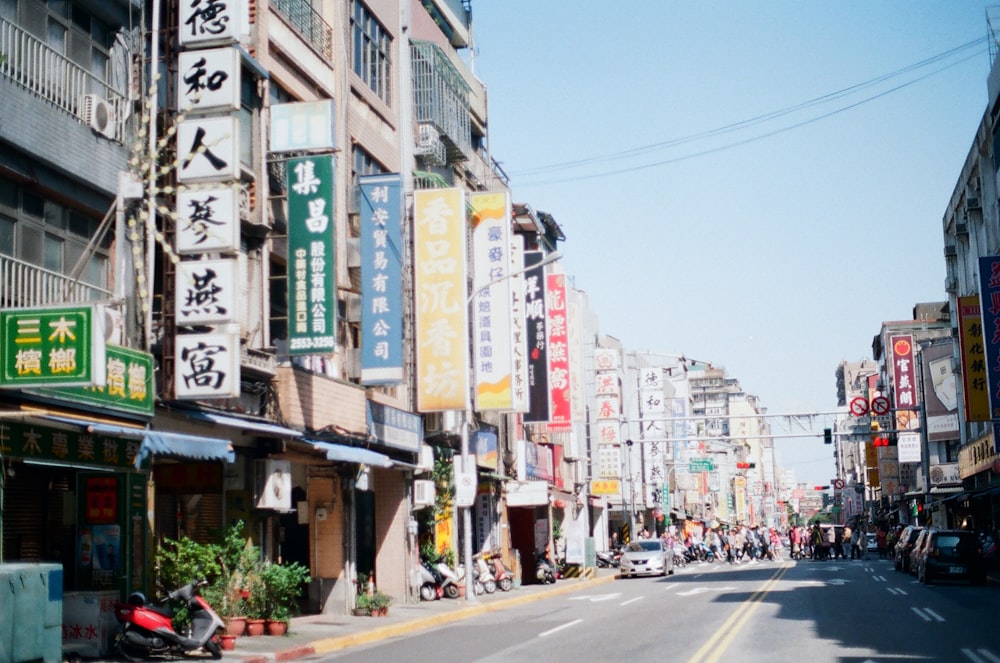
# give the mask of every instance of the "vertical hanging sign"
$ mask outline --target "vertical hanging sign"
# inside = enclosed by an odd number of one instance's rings
[[[469,370],[465,200],[460,188],[420,190],[414,192],[414,262],[415,334],[417,381],[417,409],[422,412],[465,409],[469,395]]]
[[[916,416],[917,399],[912,336],[908,335],[890,336],[890,348],[892,360],[892,372],[894,397],[896,410],[896,425],[898,430],[904,430],[917,427],[919,423]]]
[[[526,423],[545,423],[549,421],[550,405],[549,400],[546,316],[545,267],[539,265],[544,257],[541,251],[525,251],[524,258],[526,267],[524,292],[526,327],[528,354],[528,376],[529,410],[522,420]]]
[[[987,421],[991,420],[983,328],[983,323],[980,307],[980,300],[978,296],[958,297],[959,336],[960,340],[962,368],[961,373],[963,384],[965,415],[966,421]]]
[[[401,277],[402,247],[401,223],[402,213],[402,180],[398,173],[360,177],[361,219],[361,332],[361,383],[366,385],[395,383],[403,380],[402,305],[402,281]]]
[[[548,372],[551,410],[548,422],[548,430],[554,432],[564,432],[572,429],[572,413],[567,295],[564,274],[547,274],[546,279],[546,318],[548,337]]]
[[[476,409],[480,411],[492,410],[509,411],[513,408],[512,304],[510,225],[511,211],[507,193],[475,193],[470,196],[470,206],[472,210],[472,234],[474,273],[473,280],[474,288],[472,314],[473,365]]]
[[[335,348],[334,228],[334,164],[332,155],[319,155],[287,160],[288,194],[288,274],[289,293],[288,351],[290,355],[329,353]]]
[[[528,365],[526,338],[526,320],[524,274],[524,238],[520,234],[511,237],[511,291],[512,295],[510,315],[511,324],[512,382],[512,412],[527,412],[529,408]]]

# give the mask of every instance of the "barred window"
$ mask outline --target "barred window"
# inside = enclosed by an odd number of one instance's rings
[[[351,0],[352,67],[354,71],[386,105],[391,103],[391,67],[390,52],[392,41],[388,33],[364,4],[357,0]]]

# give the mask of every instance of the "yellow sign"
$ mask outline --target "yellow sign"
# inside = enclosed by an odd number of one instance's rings
[[[607,496],[620,494],[620,481],[616,479],[614,480],[592,480],[590,486],[590,493],[593,495],[600,495]]]

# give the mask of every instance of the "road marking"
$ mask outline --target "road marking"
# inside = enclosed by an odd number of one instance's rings
[[[717,663],[726,652],[734,637],[743,627],[755,608],[781,579],[792,565],[782,564],[765,584],[741,604],[705,642],[688,661],[688,663]]]
[[[944,622],[945,619],[931,610],[926,608],[922,609],[914,607],[911,607],[912,612],[913,611],[926,622],[930,622],[934,619],[940,622]]]
[[[597,602],[615,599],[621,595],[620,591],[619,593],[615,593],[600,595],[588,595],[571,597],[569,600],[585,600],[593,602]]]
[[[581,619],[577,619],[539,634],[539,637],[544,637],[580,623],[584,620]]]
[[[643,600],[644,597],[640,596],[623,602],[618,605],[623,606],[625,606],[630,604],[634,602]]]
[[[677,596],[691,596],[711,591],[732,591],[736,589],[735,587],[728,586],[726,587],[715,587],[711,588],[705,587],[696,587],[684,592],[677,592]]]
[[[824,584],[828,585],[841,586],[851,581],[843,579],[835,579],[831,580],[827,580]]]
[[[885,577],[880,575],[872,576],[872,578],[877,582],[885,582],[887,581]]]
[[[970,649],[964,648],[960,650],[964,655],[975,663],[1000,663],[1000,659],[989,651],[985,649],[972,650]]]
[[[888,587],[887,590],[891,593],[895,595],[907,595],[906,591],[900,588]]]

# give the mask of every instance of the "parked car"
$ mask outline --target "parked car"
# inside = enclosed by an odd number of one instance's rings
[[[866,547],[868,553],[878,553],[877,539],[875,533],[866,533]]]
[[[625,577],[644,575],[666,575],[674,573],[673,552],[662,539],[640,539],[630,542],[624,547],[620,562],[620,576]]]
[[[930,530],[924,527],[920,532],[909,553],[909,560],[907,570],[912,575],[916,575],[917,571],[917,563],[920,551],[921,551],[925,544]]]
[[[902,531],[894,550],[894,566],[897,571],[902,571],[909,572],[909,565],[910,553],[922,528],[918,526],[908,525]]]
[[[930,528],[925,533],[916,558],[916,573],[919,580],[928,585],[938,579],[952,579],[967,580],[974,584],[985,584],[987,579],[986,561],[982,554],[982,545],[980,539],[974,532],[959,530],[941,530]]]

